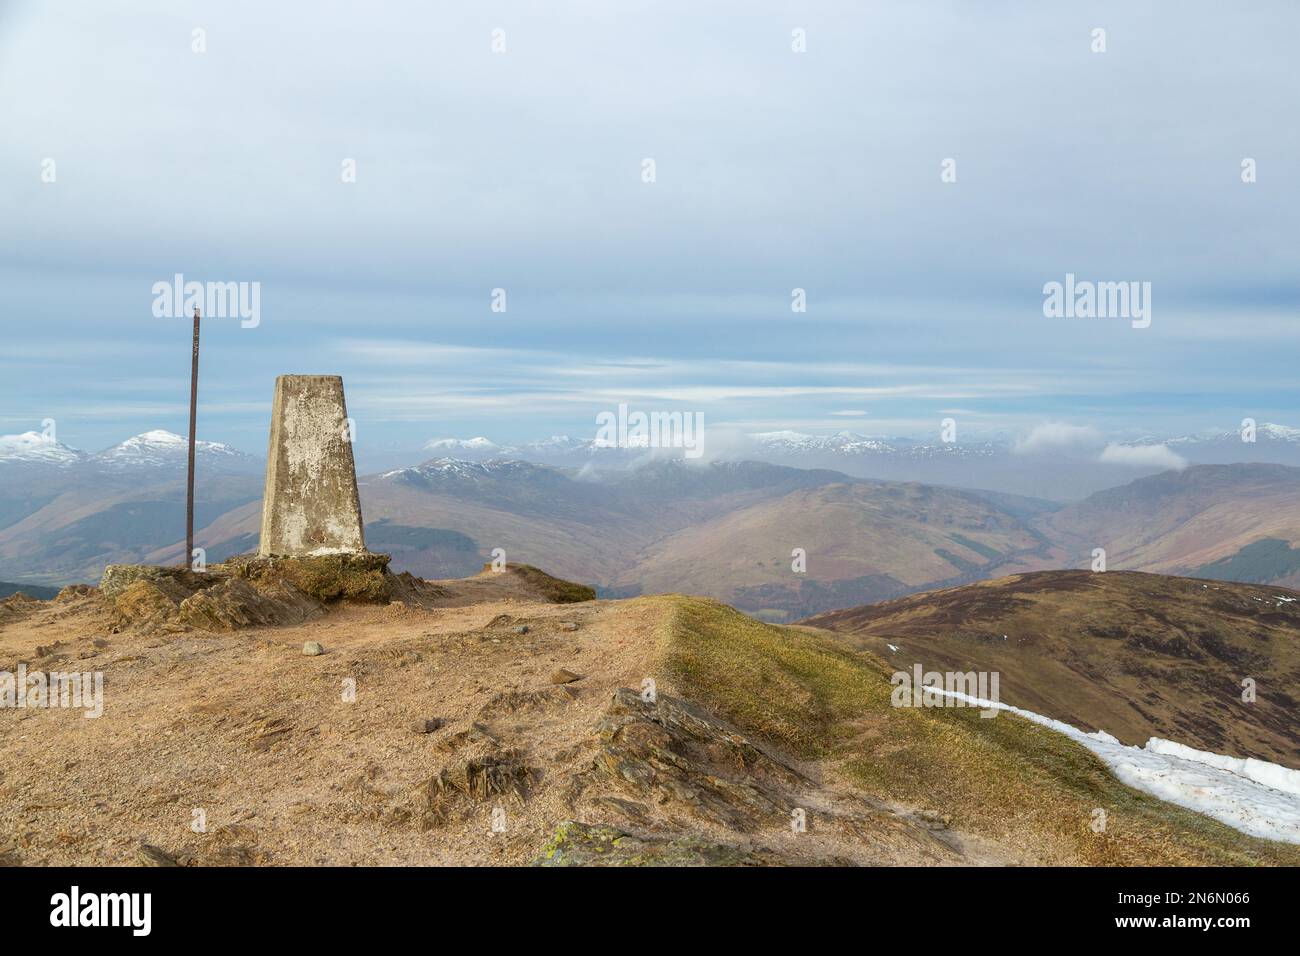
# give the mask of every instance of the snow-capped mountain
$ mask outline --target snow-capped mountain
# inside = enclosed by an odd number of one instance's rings
[[[188,441],[186,437],[159,429],[141,433],[99,453],[91,454],[59,442],[42,433],[31,431],[14,435],[0,435],[0,465],[24,465],[37,470],[57,468],[71,479],[83,471],[89,476],[111,474],[130,474],[139,470],[155,472],[184,469],[188,458]],[[259,460],[224,443],[199,440],[196,444],[196,457],[202,469],[229,474],[256,474],[264,467]]]
[[[844,430],[829,436],[819,436],[794,431],[784,430],[751,434],[747,437],[756,447],[774,455],[793,457],[799,456],[892,457],[904,459],[921,459],[967,457],[990,457],[1005,449],[1005,445],[994,442],[925,442],[899,437],[888,438],[867,436]]]
[[[30,431],[21,434],[0,436],[0,464],[9,463],[23,463],[62,466],[74,465],[86,459],[85,453],[64,444],[40,432]]]
[[[831,436],[818,436],[790,430],[780,430],[749,434],[749,439],[761,447],[774,452],[789,454],[820,453],[829,451],[848,454],[887,453],[896,450],[885,439],[872,438],[844,430]]]
[[[94,456],[92,461],[99,466],[117,469],[144,468],[167,468],[185,464],[188,457],[188,438],[163,430],[153,430],[132,437]],[[196,456],[208,466],[219,465],[243,470],[254,466],[256,460],[226,444],[199,440],[196,444]]]
[[[1193,464],[1223,464],[1253,462],[1300,466],[1300,428],[1274,423],[1263,422],[1256,425],[1253,436],[1247,431],[1219,431],[1165,438],[1148,436],[1116,443],[1123,446],[1142,448],[1162,445]]]
[[[386,472],[376,478],[380,481],[403,481],[425,483],[446,480],[478,481],[493,480],[530,475],[545,469],[531,463],[514,459],[500,459],[484,462],[448,457],[440,457],[415,466]]]
[[[1005,447],[994,442],[930,443],[904,438],[884,438],[867,436],[845,431],[827,437],[785,430],[749,434],[742,446],[731,448],[728,457],[749,457],[762,460],[775,459],[796,463],[799,458],[816,458],[821,465],[828,458],[896,458],[902,460],[949,459],[993,456]],[[470,461],[516,458],[547,463],[580,465],[593,460],[615,464],[625,460],[639,460],[650,445],[648,438],[628,447],[618,447],[592,439],[582,439],[564,435],[555,435],[545,439],[517,445],[501,445],[483,437],[467,439],[446,438],[430,441],[423,447],[443,455]]]
[[[942,442],[938,438],[865,435],[849,431],[821,434],[792,430],[763,431],[729,439],[711,455],[707,434],[703,446],[707,458],[770,463],[808,469],[828,469],[859,478],[912,482],[993,491],[1057,501],[1072,501],[1145,475],[1194,465],[1260,462],[1300,466],[1300,429],[1267,422],[1258,426],[1254,443],[1245,441],[1236,432],[1166,438],[1156,437],[1109,441],[1099,432],[1086,447],[1064,449],[1060,454],[1023,454],[1014,434],[961,435],[956,442]],[[644,463],[648,449],[604,446],[596,440],[561,436],[507,446],[485,438],[437,440],[428,445],[451,457],[477,462],[516,459],[595,474],[607,470],[622,470]],[[682,457],[672,449],[655,450],[655,458]]]
[[[582,439],[564,435],[553,435],[547,438],[522,444],[501,445],[481,436],[467,439],[449,438],[431,440],[423,446],[426,451],[431,451],[439,456],[468,461],[519,459],[547,464],[580,466],[594,460],[616,464],[644,455],[644,448],[617,448],[602,444],[593,439]]]
[[[1257,427],[1257,438],[1263,436],[1270,440],[1300,444],[1300,428],[1270,423],[1265,423]]]
[[[1163,444],[1173,446],[1192,446],[1221,443],[1238,444],[1249,444],[1244,440],[1242,431],[1214,431],[1197,434],[1191,434],[1168,438],[1147,436],[1117,443],[1127,445],[1146,445]],[[1255,442],[1260,443],[1284,443],[1300,446],[1300,428],[1273,423],[1259,423],[1255,429]]]
[[[587,450],[597,447],[595,440],[580,439],[565,435],[554,435],[544,439],[528,443],[525,447],[529,450],[541,452],[554,451],[576,451]]]
[[[476,455],[485,454],[500,454],[503,450],[501,446],[484,437],[480,436],[468,439],[449,438],[429,441],[424,446],[424,450],[436,452],[441,456],[450,457],[467,453]]]

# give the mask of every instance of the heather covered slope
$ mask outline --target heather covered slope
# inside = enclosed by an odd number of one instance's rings
[[[275,865],[335,863],[582,864],[1085,864],[1300,863],[1300,849],[1251,837],[1122,786],[1094,756],[1067,738],[1011,715],[982,720],[974,710],[891,707],[890,664],[825,633],[764,624],[713,601],[676,596],[568,603],[583,593],[527,572],[430,583],[423,604],[337,605],[306,623],[212,632],[184,625],[165,634],[118,623],[94,591],[72,591],[49,603],[25,602],[0,623],[0,665],[104,671],[104,716],[91,721],[66,710],[0,710],[0,856],[22,864],[150,863]],[[57,775],[47,772],[50,750],[74,755]],[[1088,826],[1097,806],[1110,814],[1105,834]],[[206,813],[206,833],[190,829],[195,807]],[[796,809],[808,819],[806,833],[790,829]],[[320,642],[325,653],[304,657],[305,641]]]
[[[1300,468],[1271,464],[1196,465],[1181,471],[1168,471],[1094,494],[1040,520],[1040,530],[1073,558],[1068,564],[1087,568],[1093,547],[1106,549],[1108,567],[1262,583],[1293,584],[1300,571]]]
[[[1300,594],[1286,589],[1131,572],[1056,571],[1028,573],[816,616],[806,623],[836,631],[849,646],[870,651],[906,670],[919,662],[929,671],[999,671],[1002,701],[1090,730],[1103,729],[1125,743],[1140,745],[1153,735],[1217,753],[1256,757],[1300,768]],[[1243,680],[1253,679],[1258,697],[1253,703],[1242,702]]]
[[[684,591],[710,596],[777,620],[789,620],[822,610],[891,597],[928,586],[977,577],[1014,556],[1039,554],[1044,544],[1022,520],[974,493],[922,485],[873,482],[843,482],[802,489],[685,528],[653,544],[616,580],[640,586],[645,593]],[[792,571],[792,551],[797,547],[806,553],[806,571]]]

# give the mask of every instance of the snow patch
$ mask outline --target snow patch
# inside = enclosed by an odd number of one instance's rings
[[[1143,748],[1123,745],[1105,731],[1086,733],[1066,723],[1002,703],[983,700],[957,692],[939,688],[925,688],[927,692],[957,698],[984,709],[993,708],[1013,713],[1070,737],[1096,754],[1122,783],[1176,805],[1203,814],[1251,836],[1300,844],[1300,771],[1252,758],[1235,758],[1197,750],[1158,738],[1151,738]]]
[[[13,461],[36,462],[51,464],[61,464],[79,461],[83,457],[82,453],[63,444],[40,432],[30,431],[15,435],[0,435],[0,461]]]

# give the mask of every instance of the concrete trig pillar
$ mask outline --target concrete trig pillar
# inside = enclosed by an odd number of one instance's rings
[[[284,375],[276,379],[259,550],[260,556],[300,556],[318,554],[366,552],[350,431],[341,376]]]

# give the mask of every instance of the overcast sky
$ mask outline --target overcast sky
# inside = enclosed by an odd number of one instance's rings
[[[1272,3],[608,2],[123,2],[112,4],[0,3],[0,433],[25,431],[55,417],[62,441],[94,450],[151,427],[187,430],[189,321],[153,316],[153,285],[181,272],[187,280],[260,282],[260,325],[211,318],[205,325],[200,436],[262,452],[276,373],[342,373],[363,456],[449,436],[520,440],[560,433],[594,438],[596,413],[618,407],[703,412],[706,426],[927,435],[955,415],[963,436],[1061,421],[1123,435],[1235,428],[1243,417],[1295,424],[1300,324],[1300,72],[1294,64],[1300,4]],[[1087,280],[1151,282],[1151,323],[1043,316],[1043,286],[1070,273]],[[791,312],[793,288],[806,289],[807,312]],[[506,290],[506,313],[490,309],[496,288]],[[1255,160],[1257,182],[1241,182],[1246,158]],[[942,179],[944,160],[955,159],[956,182]]]

